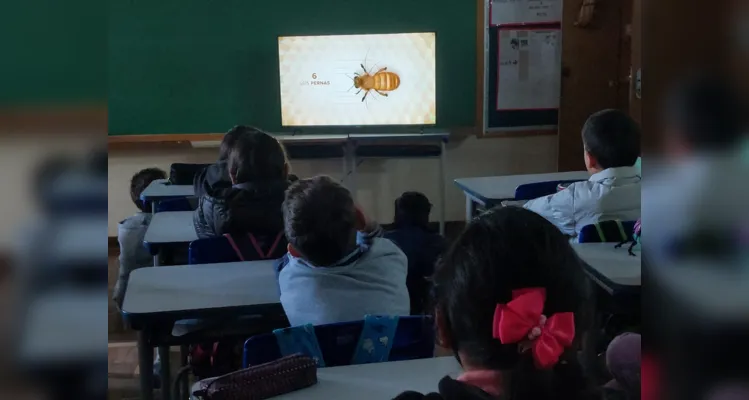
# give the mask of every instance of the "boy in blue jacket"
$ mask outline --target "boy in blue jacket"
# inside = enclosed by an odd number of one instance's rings
[[[362,212],[356,207],[349,191],[329,177],[320,176],[298,181],[287,190],[283,208],[286,236],[288,240],[287,263],[280,269],[279,278],[281,303],[292,326],[308,324],[318,325],[364,319],[365,314],[409,316],[409,297],[406,285],[407,259],[401,250],[389,240],[379,237],[382,231],[373,224],[367,224]]]

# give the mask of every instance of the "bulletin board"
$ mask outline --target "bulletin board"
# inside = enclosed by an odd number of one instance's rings
[[[484,98],[484,128],[487,133],[497,132],[556,131],[558,122],[561,81],[561,0],[486,0]]]
[[[495,26],[553,24],[561,22],[562,10],[562,0],[494,0],[489,2],[489,11],[490,25]]]

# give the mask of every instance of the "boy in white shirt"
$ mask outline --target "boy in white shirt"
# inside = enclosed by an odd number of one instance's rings
[[[641,178],[639,169],[634,166],[640,154],[640,128],[634,120],[622,111],[609,109],[594,113],[586,122],[582,131],[585,165],[591,176],[588,181],[576,182],[557,193],[529,201],[522,206],[541,215],[554,224],[565,234],[575,237],[584,226],[602,221],[611,220],[633,221],[640,218],[641,197],[640,184]]]

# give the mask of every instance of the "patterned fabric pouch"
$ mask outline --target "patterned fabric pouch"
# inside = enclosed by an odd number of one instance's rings
[[[202,400],[262,400],[308,387],[317,383],[317,371],[314,360],[300,354],[296,354],[267,363],[247,368],[214,378],[205,379],[196,383],[193,387],[191,399]]]

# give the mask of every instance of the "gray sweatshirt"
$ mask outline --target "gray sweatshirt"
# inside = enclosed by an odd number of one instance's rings
[[[118,224],[118,240],[120,249],[118,278],[114,288],[113,299],[116,304],[121,307],[125,294],[130,273],[137,268],[147,267],[153,265],[153,259],[144,246],[143,242],[145,234],[151,219],[151,214],[140,212],[130,217],[129,217]]]
[[[324,267],[317,267],[310,264],[306,260],[289,255],[289,261],[279,273],[279,285],[281,293],[281,303],[292,326],[308,324],[317,325],[358,320],[363,319],[366,314],[402,316],[409,315],[410,309],[409,295],[406,284],[407,270],[407,257],[391,240],[375,237],[360,242],[359,248],[334,266]]]

